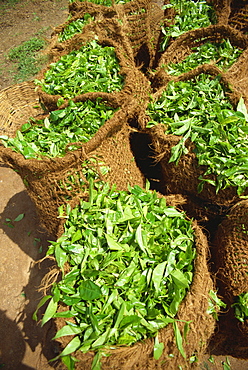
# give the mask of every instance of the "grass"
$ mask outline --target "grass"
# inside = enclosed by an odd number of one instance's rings
[[[8,60],[16,64],[16,68],[11,72],[14,73],[13,78],[15,82],[21,82],[26,80],[36,75],[39,71],[46,60],[46,56],[42,55],[40,52],[44,47],[46,43],[44,39],[38,37],[34,37],[24,42],[18,46],[11,49],[7,56]]]
[[[19,0],[0,0],[0,10],[4,10],[9,7],[13,6],[19,2]]]

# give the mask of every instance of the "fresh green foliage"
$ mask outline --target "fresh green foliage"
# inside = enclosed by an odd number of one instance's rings
[[[74,171],[73,174],[68,174],[67,178],[59,181],[58,183],[61,190],[64,191],[64,200],[67,202],[73,199],[74,196],[78,194],[78,192],[83,190],[84,194],[88,194],[89,178],[94,182],[100,181],[101,178],[109,173],[111,169],[103,162],[101,158],[95,156],[89,158],[82,163],[82,168],[78,171]],[[69,218],[65,213],[64,209],[64,205],[62,205],[58,208],[59,214],[58,218]]]
[[[218,314],[221,309],[226,307],[226,304],[217,296],[217,292],[210,290],[209,293],[209,304],[208,308],[207,313],[213,315],[213,316],[217,321],[218,319]]]
[[[23,214],[19,214],[13,221],[11,218],[6,218],[5,220],[6,222],[4,224],[11,228],[14,228],[14,222],[18,222],[22,220],[24,218],[25,214],[21,213]]]
[[[192,281],[193,275],[193,262],[196,254],[193,229],[191,221],[186,219],[185,215],[172,207],[168,207],[164,198],[158,198],[157,193],[135,186],[127,191],[118,191],[107,184],[89,182],[89,201],[81,201],[80,205],[71,210],[67,207],[67,220],[64,226],[64,233],[56,242],[52,242],[46,254],[55,256],[58,265],[62,272],[62,280],[53,286],[51,295],[47,296],[48,305],[42,320],[43,325],[51,318],[56,317],[73,318],[54,337],[58,338],[67,335],[74,335],[72,340],[59,356],[64,356],[77,350],[84,352],[91,350],[97,351],[119,345],[130,345],[140,340],[157,335],[158,330],[176,321],[175,315]],[[183,338],[176,324],[174,324],[179,349],[183,355]],[[155,340],[154,356],[158,359],[162,355],[163,345]],[[61,302],[69,307],[66,312],[57,312],[57,307]],[[65,273],[63,269],[65,262],[71,269]],[[44,298],[39,307],[44,303]]]
[[[9,60],[18,64],[18,70],[14,78],[16,81],[21,82],[37,74],[40,69],[45,61],[45,56],[38,55],[38,53],[45,45],[45,40],[35,37],[29,40],[24,42],[20,45],[16,47],[12,48],[8,54],[8,58]]]
[[[158,336],[156,336],[154,342],[154,357],[157,361],[160,358],[163,352],[164,348],[164,343],[160,342],[162,343],[159,342]]]
[[[216,187],[216,192],[229,186],[237,187],[237,192],[240,196],[248,186],[248,143],[247,139],[248,129],[248,115],[242,97],[235,112],[229,100],[225,95],[225,89],[221,84],[218,77],[212,77],[205,74],[201,74],[194,79],[187,81],[170,82],[160,98],[156,101],[152,101],[148,106],[147,113],[151,118],[148,127],[161,123],[165,125],[166,134],[172,134],[180,136],[181,138],[178,144],[172,148],[170,162],[176,161],[176,165],[182,155],[188,152],[185,143],[188,138],[195,143],[195,152],[199,165],[206,165],[208,168],[204,175],[198,179],[200,180],[198,191],[201,192],[205,181]],[[210,179],[208,175],[215,175]]]
[[[21,0],[6,0],[2,1],[4,0],[0,1],[0,11],[4,11],[4,10],[8,9],[13,6]]]
[[[58,40],[60,42],[62,42],[73,37],[75,34],[83,32],[82,31],[83,27],[87,24],[92,20],[94,20],[94,16],[93,18],[89,13],[86,13],[83,17],[69,23],[59,35]]]
[[[239,48],[232,46],[229,40],[223,40],[219,43],[215,43],[207,42],[202,45],[198,47],[193,47],[192,50],[193,52],[180,63],[172,63],[168,64],[167,68],[167,72],[172,75],[179,75],[193,69],[202,64],[214,62],[219,68],[225,71],[233,64],[242,52]]]
[[[235,312],[235,316],[239,321],[244,322],[248,319],[248,292],[247,292],[240,294],[237,298],[235,303],[231,306],[234,307]]]
[[[186,0],[171,0],[169,4],[165,5],[163,8],[174,7],[176,14],[173,21],[172,25],[165,27],[163,25],[161,29],[164,36],[163,40],[161,44],[161,51],[165,50],[171,38],[175,38],[179,36],[188,31],[208,26],[215,22],[215,15],[213,10],[213,6],[211,5],[205,0],[190,1]]]
[[[223,369],[224,370],[231,370],[231,365],[230,361],[228,357],[226,357],[226,361],[222,361]]]
[[[92,40],[78,50],[75,50],[61,57],[59,61],[55,63],[51,63],[49,68],[45,75],[44,80],[40,81],[36,80],[36,84],[41,85],[44,91],[50,94],[58,94],[66,98],[71,98],[82,93],[99,91],[109,93],[121,90],[123,86],[124,80],[123,76],[119,74],[120,70],[119,63],[115,54],[114,47],[99,45],[96,40]]]
[[[75,103],[70,100],[68,107],[58,110],[52,111],[46,119],[38,120],[31,119],[21,127],[20,131],[18,130],[14,138],[10,138],[4,135],[0,137],[4,146],[20,153],[27,159],[32,158],[42,159],[42,156],[53,157],[65,156],[67,150],[75,150],[77,146],[68,144],[79,142],[84,143],[90,140],[102,125],[109,119],[110,119],[116,110],[108,106],[99,98],[95,101],[88,100],[82,103]]]

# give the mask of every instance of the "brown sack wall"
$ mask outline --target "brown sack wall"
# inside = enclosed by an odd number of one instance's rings
[[[214,244],[216,251],[216,262],[218,274],[217,275],[220,281],[224,284],[224,288],[227,294],[232,297],[248,291],[248,200],[242,200],[230,209],[225,218],[219,226],[215,238]]]
[[[116,56],[120,66],[120,70],[119,74],[123,76],[124,80],[123,88],[119,91],[115,91],[110,93],[105,93],[106,96],[114,97],[120,106],[123,104],[134,95],[139,96],[142,100],[144,93],[149,87],[150,83],[135,65],[132,48],[121,24],[115,19],[108,19],[110,20],[93,21],[84,27],[82,32],[75,35],[71,38],[61,43],[56,41],[57,37],[54,38],[51,43],[46,52],[50,57],[49,65],[48,65],[37,75],[37,80],[42,80],[49,69],[51,63],[56,63],[62,56],[66,55],[75,50],[79,49],[88,42],[97,38],[97,42],[101,45],[114,47]],[[37,86],[39,97],[42,102],[49,111],[57,109],[57,102],[61,95],[52,95],[47,93],[39,86]],[[79,101],[85,93],[79,94],[71,100]],[[90,92],[90,94],[97,96],[101,91]]]
[[[111,167],[109,172],[104,179],[112,184],[115,183],[122,189],[126,189],[128,185],[136,185],[144,186],[145,182],[144,177],[136,165],[130,145],[130,128],[128,122],[137,111],[137,103],[130,102],[118,110],[111,119],[107,121],[98,131],[91,140],[84,144],[76,143],[78,149],[68,153],[65,157],[53,158],[45,158],[41,160],[35,159],[26,159],[20,154],[15,152],[11,149],[0,145],[0,157],[2,161],[18,172],[27,188],[28,193],[33,201],[35,205],[42,224],[50,233],[56,236],[61,222],[58,218],[58,207],[66,202],[75,203],[87,193],[87,189],[78,185],[77,179],[84,178],[82,164],[85,160],[91,157],[97,158],[107,166]],[[12,116],[7,110],[6,114],[11,116],[8,127],[4,126],[5,120],[3,116],[3,134],[14,135],[16,130],[29,119],[32,109],[35,114],[36,112],[35,108],[32,108],[35,96],[34,85],[29,83],[28,88],[32,97],[28,105],[30,109],[17,111],[18,114]],[[76,182],[72,189],[70,181],[68,181],[69,176],[74,176]],[[108,103],[112,106],[116,107],[116,102],[110,99]],[[10,89],[8,89],[8,97],[11,97]],[[24,89],[20,89],[16,91],[19,93]],[[64,184],[70,184],[68,189]],[[22,103],[22,98],[18,100]],[[27,88],[26,84],[23,85]],[[22,116],[26,113],[25,117]]]

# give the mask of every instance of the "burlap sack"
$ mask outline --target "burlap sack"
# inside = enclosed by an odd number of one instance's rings
[[[78,50],[83,45],[97,37],[97,42],[103,46],[110,46],[114,47],[116,56],[119,62],[120,68],[120,73],[124,78],[124,87],[119,91],[114,91],[110,93],[103,93],[100,91],[90,92],[91,96],[96,96],[102,93],[103,98],[109,96],[117,101],[120,106],[126,102],[132,95],[143,99],[144,92],[147,93],[147,88],[149,91],[149,82],[141,72],[135,65],[132,48],[120,23],[115,19],[110,19],[106,20],[102,20],[94,21],[84,27],[82,33],[77,34],[72,38],[61,43],[57,41],[57,37],[53,38],[50,45],[46,50],[46,54],[50,56],[49,63],[37,76],[37,80],[42,80],[45,76],[45,74],[50,67],[50,64],[58,61],[62,56],[67,54],[74,50]],[[40,99],[49,112],[57,108],[57,102],[61,95],[52,95],[45,92],[40,85],[37,89]],[[87,92],[78,93],[72,100],[76,101],[80,101]],[[144,90],[144,82],[146,86]]]
[[[150,129],[150,134],[153,140],[154,156],[156,159],[160,161],[162,169],[162,176],[165,187],[163,193],[166,194],[179,193],[199,198],[206,202],[215,204],[221,207],[227,207],[235,203],[240,200],[240,196],[238,196],[236,187],[229,187],[225,189],[220,189],[216,194],[216,188],[212,185],[208,183],[204,184],[203,190],[198,194],[199,177],[203,175],[207,169],[207,166],[198,166],[198,161],[193,151],[195,146],[188,140],[185,145],[190,152],[182,156],[177,165],[173,162],[169,162],[172,147],[179,143],[180,137],[173,135],[165,135],[162,127],[158,125]],[[214,179],[214,175],[208,175],[208,179]],[[248,189],[244,194],[248,194]]]
[[[188,195],[199,198],[206,202],[215,204],[222,207],[227,207],[235,203],[240,200],[240,196],[238,196],[236,187],[230,187],[220,190],[216,194],[216,189],[212,184],[205,183],[202,191],[198,194],[199,177],[206,173],[207,167],[199,164],[194,152],[194,144],[188,139],[185,144],[188,150],[187,154],[182,155],[177,164],[174,162],[168,163],[171,156],[171,150],[180,140],[181,136],[166,134],[166,129],[164,125],[159,123],[151,128],[145,128],[150,119],[144,111],[140,110],[138,121],[138,125],[141,131],[150,136],[151,146],[152,146],[154,163],[159,162],[161,166],[161,176],[164,187],[163,194],[167,195],[173,193],[179,193],[184,195]],[[229,75],[222,73],[215,65],[204,64],[194,69],[179,76],[173,78],[174,81],[187,81],[194,78],[202,73],[220,77],[221,83],[227,88],[229,100],[235,107],[241,97],[240,92],[236,89],[236,85],[230,85]],[[153,97],[156,100],[162,93],[167,85],[172,79],[171,75],[164,86],[156,91]],[[208,175],[207,178],[213,180],[215,175]],[[164,81],[164,75],[159,82]],[[241,195],[248,194],[248,190]]]
[[[232,299],[232,297],[248,291],[248,200],[242,200],[231,208],[224,219],[219,226],[215,236],[214,245],[216,252],[216,256],[215,260],[216,266],[218,272],[217,277],[223,283],[226,294]]]
[[[186,355],[186,359],[183,358],[176,345],[175,338],[175,334],[172,325],[170,324],[159,331],[159,342],[164,342],[164,350],[160,360],[155,360],[153,356],[154,339],[148,339],[144,341],[128,347],[122,347],[112,350],[106,352],[110,355],[102,358],[101,370],[126,370],[163,369],[174,370],[180,366],[184,369],[197,369],[202,356],[204,353],[215,328],[215,320],[212,315],[207,313],[209,301],[209,291],[213,289],[213,283],[208,268],[208,245],[207,240],[200,227],[195,222],[193,227],[195,231],[197,256],[196,255],[193,281],[185,298],[180,306],[176,317],[179,321],[178,326],[182,334],[185,321],[190,321],[190,329],[187,335],[187,338],[183,345]],[[94,356],[94,352],[89,352],[85,354],[78,351],[74,354],[79,361],[76,365],[76,370],[87,370],[91,368],[91,364]],[[56,327],[56,331],[65,325],[64,319],[56,317],[55,321]],[[62,337],[59,340],[62,350],[72,338]],[[197,359],[197,363],[190,363],[190,357],[195,355]],[[66,307],[61,307],[60,310],[66,310]]]
[[[248,22],[247,18],[248,12],[248,6],[247,1],[243,0],[238,1],[226,0],[209,0],[209,2],[213,4],[216,14],[218,24],[223,24],[227,25],[228,24],[233,27],[243,32],[244,34],[247,33],[248,27]]]
[[[187,56],[193,53],[192,48],[200,46],[207,42],[217,43],[225,40],[229,40],[232,45],[241,49],[247,55],[248,42],[248,38],[244,36],[241,32],[227,25],[212,25],[207,27],[189,31],[176,38],[174,42],[170,45],[162,55],[159,61],[158,69],[164,69],[166,72],[166,66],[170,63],[179,63],[183,61]],[[238,69],[243,69],[242,65],[246,62],[247,58],[241,55],[231,68]],[[215,64],[215,60],[210,63]]]
[[[3,162],[16,170],[23,180],[28,192],[36,207],[41,223],[52,235],[57,236],[61,220],[57,218],[58,214],[58,207],[65,203],[76,204],[80,198],[87,196],[87,182],[85,178],[84,172],[88,165],[82,163],[92,157],[109,168],[109,171],[103,178],[113,184],[115,183],[120,190],[127,188],[128,184],[135,185],[144,186],[145,179],[143,175],[137,167],[130,145],[130,129],[128,121],[131,120],[140,106],[131,102],[125,105],[115,113],[113,117],[104,124],[94,136],[91,140],[84,144],[77,143],[74,151],[68,153],[65,157],[52,159],[46,158],[41,160],[35,159],[26,159],[20,154],[15,152],[10,149],[0,145],[0,157]],[[37,113],[33,105],[37,98],[37,92],[35,92],[34,84],[30,82],[28,85],[24,83],[21,88],[13,87],[13,95],[10,88],[1,94],[3,99],[6,99],[7,110],[2,112],[2,121],[0,122],[1,132],[10,136],[15,134],[20,125],[26,122],[30,116],[35,116]],[[29,90],[28,96],[32,97],[27,102],[28,110],[21,110],[24,101],[20,92]],[[20,104],[16,106],[13,112],[11,111],[13,104],[7,100],[15,95],[15,91],[19,94],[17,99]],[[109,98],[106,102],[117,109],[118,106],[115,100]],[[101,178],[98,164],[96,170]],[[8,126],[6,126],[6,119],[9,115]],[[83,178],[84,184],[81,187]]]
[[[248,78],[247,74],[248,70],[248,37],[239,31],[227,25],[211,25],[211,26],[187,32],[182,35],[175,40],[160,57],[157,69],[152,78],[152,87],[156,90],[167,84],[171,80],[186,80],[193,77],[199,73],[200,71],[216,75],[220,74],[224,83],[228,86],[232,86],[232,101],[237,102],[240,95],[242,95],[245,101],[248,103],[248,90],[247,86]],[[180,63],[189,55],[193,53],[192,48],[203,44],[208,41],[213,42],[220,42],[224,39],[229,39],[232,45],[239,48],[243,51],[236,61],[224,73],[213,61],[209,64],[201,65],[190,71],[177,76],[170,75],[167,71],[167,65],[170,63]]]
[[[102,18],[112,18],[121,19],[122,27],[130,42],[135,60],[137,66],[141,66],[144,71],[153,67],[159,47],[160,28],[161,22],[164,22],[164,12],[162,9],[163,2],[159,1],[141,0],[135,0],[122,4],[116,4],[113,0],[113,5],[109,7],[99,5],[94,8],[100,13]],[[82,14],[86,12],[90,13],[91,7],[88,2],[81,2],[77,1],[70,4],[69,7],[69,12],[75,17],[81,16]]]
[[[223,24],[227,25],[230,14],[231,8],[231,0],[208,0],[208,2],[212,4],[214,8],[218,24]]]
[[[239,2],[233,1],[231,3],[231,9],[229,18],[228,23],[232,26],[240,30],[245,34],[247,34],[248,28],[248,6],[247,1],[244,0]]]

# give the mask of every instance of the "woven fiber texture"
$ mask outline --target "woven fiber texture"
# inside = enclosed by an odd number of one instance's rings
[[[226,86],[231,86],[231,98],[234,104],[237,104],[240,96],[242,96],[247,104],[248,102],[248,36],[228,25],[212,25],[207,27],[187,32],[177,38],[160,57],[158,67],[153,79],[153,87],[157,90],[168,83],[171,80],[186,80],[195,76],[201,71],[201,73],[209,73],[216,76],[220,75]],[[193,53],[192,48],[199,46],[209,41],[218,43],[224,40],[229,40],[232,45],[241,49],[242,53],[235,62],[225,71],[221,70],[216,64],[216,61],[211,61],[207,64],[201,65],[188,72],[182,74],[178,76],[168,75],[166,66],[170,63],[180,63],[189,55]]]
[[[105,46],[110,46],[114,47],[115,53],[119,63],[120,69],[119,74],[123,76],[124,80],[124,87],[119,91],[114,91],[109,93],[105,93],[104,96],[111,96],[117,101],[119,106],[125,103],[132,95],[143,99],[147,92],[147,88],[149,91],[149,82],[135,65],[132,49],[123,29],[120,23],[114,19],[108,19],[110,20],[95,21],[85,26],[82,33],[78,33],[72,38],[61,43],[53,40],[47,52],[50,56],[50,64],[39,73],[37,77],[38,81],[44,79],[46,73],[49,69],[51,64],[57,62],[62,56],[66,55],[75,50],[77,50],[88,42],[94,40],[97,36],[97,42],[104,47]],[[53,95],[46,93],[40,86],[38,90],[40,98],[49,111],[57,109],[57,102],[61,95]],[[72,100],[77,101],[81,100],[81,96],[88,92],[86,91],[79,93]],[[102,91],[91,91],[92,96],[97,96]]]
[[[248,200],[243,200],[233,206],[225,218],[219,226],[216,234],[214,243],[216,251],[216,262],[218,269],[218,278],[224,285],[225,291],[230,297],[235,296],[248,291]]]
[[[230,15],[229,20],[229,24],[234,27],[240,30],[245,34],[247,33],[248,29],[248,5],[246,1],[242,0],[240,1],[233,1],[232,3]]]
[[[227,25],[228,24],[233,27],[243,32],[244,34],[247,33],[248,27],[248,5],[246,0],[234,0],[236,1],[228,0],[209,0],[213,3],[216,14],[218,24],[223,24]]]
[[[68,202],[74,206],[81,198],[87,197],[87,182],[81,187],[80,178],[85,180],[84,171],[86,165],[82,163],[91,157],[95,158],[111,169],[104,178],[105,181],[109,181],[111,185],[115,183],[121,189],[127,189],[128,184],[132,186],[136,184],[143,187],[145,179],[136,165],[130,146],[129,137],[130,134],[127,122],[132,116],[137,108],[132,105],[124,107],[116,112],[112,118],[107,121],[98,131],[91,140],[84,144],[77,143],[78,149],[67,154],[66,156],[53,159],[45,158],[41,160],[35,159],[25,159],[22,155],[0,145],[0,156],[5,163],[9,165],[18,172],[27,187],[28,192],[35,205],[42,224],[50,233],[56,236],[58,235],[61,220],[57,218],[58,214],[58,207]]]
[[[228,39],[233,46],[236,46],[244,50],[248,48],[248,38],[244,36],[241,32],[227,25],[212,25],[207,27],[198,29],[191,31],[186,32],[182,35],[177,38],[166,50],[162,55],[159,62],[159,67],[165,66],[170,63],[179,63],[189,55],[193,53],[192,48],[197,47],[207,42],[211,42],[216,43],[223,41],[223,39]],[[215,64],[216,61],[211,61],[211,64]],[[239,61],[234,62],[239,64]]]
[[[233,204],[238,202],[240,198],[237,194],[237,188],[229,186],[225,189],[220,189],[216,194],[216,187],[208,183],[204,184],[202,192],[198,193],[199,177],[206,173],[207,167],[199,164],[194,151],[195,145],[188,138],[185,143],[188,153],[181,156],[177,164],[169,161],[171,157],[171,149],[178,143],[181,138],[179,135],[166,134],[166,127],[163,123],[159,123],[150,128],[145,128],[150,119],[144,111],[140,110],[139,118],[138,118],[140,130],[149,135],[152,143],[153,156],[155,164],[157,162],[161,164],[162,173],[161,176],[164,187],[163,194],[167,195],[174,193],[178,193],[195,197],[208,203],[223,207],[228,207]],[[188,72],[184,73],[179,76],[173,77],[174,81],[187,81],[192,80],[203,73],[212,76],[220,76],[220,81],[225,88],[230,87],[230,80],[226,74],[221,72],[216,66],[209,64],[204,64]],[[229,100],[235,107],[238,102],[241,95],[238,90],[232,86],[231,90],[227,90]],[[169,76],[165,85],[154,93],[153,98],[155,100],[159,98],[164,90],[167,86],[168,82],[173,79]],[[211,181],[216,175],[207,175]],[[165,81],[165,75],[161,77],[161,81]],[[243,195],[248,193],[247,189]]]
[[[26,122],[29,117],[37,117],[44,112],[40,106],[38,94],[35,90],[35,84],[31,81],[29,82],[24,82],[2,90],[0,93],[0,135],[13,135],[18,128],[24,123]]]
[[[99,13],[96,15],[96,19],[102,19],[100,18],[108,19],[112,18],[121,19],[122,26],[130,42],[137,65],[141,65],[142,60],[146,68],[152,66],[156,54],[160,31],[160,24],[163,20],[164,12],[158,4],[149,0],[134,0],[123,4],[116,4],[113,1],[113,5],[109,7],[99,5],[94,7],[93,12],[90,4],[86,2],[74,2],[69,5],[69,10],[73,17],[78,17],[87,12],[92,15],[96,9]],[[98,16],[101,11],[101,17]]]

